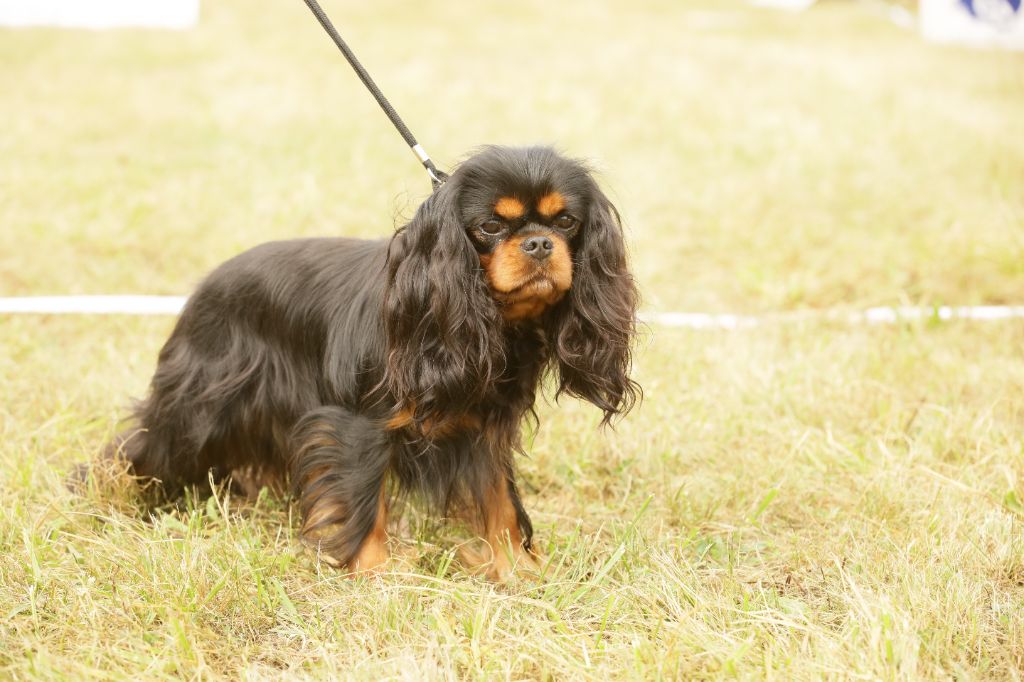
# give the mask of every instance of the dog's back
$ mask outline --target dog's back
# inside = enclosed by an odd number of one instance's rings
[[[231,258],[208,275],[189,299],[161,353],[148,396],[134,408],[135,427],[119,435],[110,446],[110,453],[125,457],[136,475],[161,480],[164,490],[173,493],[184,485],[205,482],[211,468],[220,477],[242,466],[264,483],[282,478],[288,435],[296,419],[312,408],[327,403],[357,407],[361,392],[375,379],[365,342],[369,326],[379,326],[382,289],[379,285],[388,242],[319,238],[266,243]]]

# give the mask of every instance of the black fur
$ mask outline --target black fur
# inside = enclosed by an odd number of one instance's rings
[[[532,411],[539,380],[548,369],[557,375],[558,391],[586,399],[604,411],[604,422],[632,407],[640,389],[628,376],[637,296],[626,262],[619,217],[584,167],[545,148],[488,148],[465,161],[390,240],[312,239],[263,244],[214,269],[191,297],[161,353],[148,396],[135,409],[136,426],[111,444],[111,452],[127,458],[136,475],[158,479],[168,495],[215,476],[246,471],[290,481],[304,520],[303,537],[343,566],[350,561],[373,526],[384,486],[421,493],[443,512],[484,516],[494,484],[507,485],[526,549],[533,531],[516,489],[513,455],[519,448],[520,421]],[[477,229],[492,216],[496,198],[513,194],[527,202],[556,189],[581,225],[562,234],[572,255],[572,286],[563,298],[534,319],[507,322],[486,278],[480,256],[493,252],[498,242]],[[557,231],[531,217],[508,229]]]

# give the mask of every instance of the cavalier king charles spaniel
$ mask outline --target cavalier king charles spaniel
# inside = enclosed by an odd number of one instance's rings
[[[533,407],[541,379],[550,373],[557,385],[556,398],[563,393],[588,401],[603,411],[602,424],[631,408],[641,391],[629,375],[638,291],[628,269],[619,215],[584,166],[545,147],[488,147],[464,161],[389,240],[314,238],[264,244],[238,255],[211,272],[189,299],[160,355],[148,396],[134,408],[134,426],[110,443],[108,454],[126,460],[135,476],[158,481],[163,495],[175,495],[188,486],[229,477],[249,492],[267,484],[289,482],[301,516],[301,539],[325,561],[351,572],[378,570],[388,559],[386,524],[396,495],[417,494],[444,516],[465,522],[488,545],[475,568],[498,581],[508,577],[517,563],[532,564],[532,525],[517,488],[514,454],[520,451],[521,421],[536,417]]]

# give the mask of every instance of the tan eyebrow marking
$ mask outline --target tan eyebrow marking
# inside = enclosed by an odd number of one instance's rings
[[[554,216],[565,208],[565,201],[563,196],[557,191],[552,191],[545,195],[538,201],[537,210],[545,217],[550,218]]]
[[[501,217],[509,220],[521,217],[525,212],[525,208],[522,202],[513,197],[503,196],[496,203],[494,209],[495,213]]]

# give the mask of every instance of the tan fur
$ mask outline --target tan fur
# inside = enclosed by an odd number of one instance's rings
[[[286,489],[285,482],[281,471],[265,466],[248,465],[231,470],[231,480],[249,500],[257,500],[262,489],[266,488],[276,495],[283,495]]]
[[[495,486],[487,499],[485,516],[482,525],[478,519],[473,525],[485,544],[482,554],[467,550],[463,552],[462,557],[477,572],[485,574],[488,579],[499,582],[506,582],[516,568],[537,569],[536,557],[523,548],[515,510],[508,488],[508,483],[503,477]]]
[[[525,207],[521,201],[513,197],[505,196],[498,199],[494,208],[494,212],[499,216],[508,220],[516,219],[522,216],[525,212]]]
[[[481,427],[480,419],[474,415],[456,415],[439,419],[425,419],[422,425],[422,435],[433,439],[442,438],[457,432]],[[415,406],[404,408],[388,420],[384,426],[389,430],[395,430],[415,426],[414,415]]]
[[[552,191],[542,197],[537,204],[537,209],[540,214],[546,218],[552,218],[564,209],[566,205],[564,198],[558,191]]]
[[[378,499],[378,509],[374,527],[364,540],[348,568],[354,573],[375,572],[382,571],[391,554],[387,547],[387,534],[386,530],[387,518],[387,509],[383,489]]]
[[[502,307],[502,316],[508,321],[517,321],[537,317],[562,298],[572,284],[572,261],[568,245],[562,237],[553,233],[547,233],[554,245],[554,251],[546,261],[540,262],[522,252],[520,246],[527,237],[536,235],[517,235],[503,242],[490,254],[483,254],[480,259],[495,298]]]

